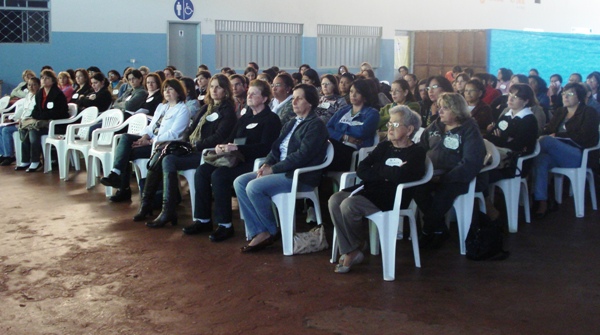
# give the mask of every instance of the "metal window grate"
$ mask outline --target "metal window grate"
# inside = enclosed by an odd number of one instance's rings
[[[216,34],[216,66],[220,68],[225,66],[244,69],[249,61],[255,61],[266,66],[276,65],[282,69],[289,69],[296,68],[300,62],[301,56],[301,41],[303,30],[303,24],[297,24],[262,22],[218,20],[215,22]]]
[[[317,30],[317,42],[318,68],[336,68],[342,64],[352,67],[359,67],[361,63],[365,61],[370,63],[374,67],[380,67],[380,50],[382,31],[382,27],[345,26],[339,25],[318,25]]]
[[[50,9],[49,11],[50,0],[0,0],[0,43],[48,43],[50,27],[49,23]]]

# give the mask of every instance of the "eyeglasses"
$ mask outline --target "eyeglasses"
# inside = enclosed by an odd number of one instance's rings
[[[522,99],[519,97],[515,94],[509,93],[508,96],[509,99]]]
[[[396,128],[396,129],[402,126],[403,126],[405,125],[397,122],[387,122],[386,125],[389,128]]]
[[[271,88],[276,88],[283,87],[283,84],[271,84]]]
[[[428,92],[429,91],[435,89],[436,89],[440,86],[438,85],[433,85],[431,86],[426,88]]]
[[[572,97],[576,95],[575,94],[574,92],[562,92],[562,96]]]
[[[320,84],[322,85],[320,86],[327,87],[331,85],[333,85],[333,84],[328,82],[324,82]]]
[[[479,90],[465,90],[464,92],[466,93],[479,92]]]

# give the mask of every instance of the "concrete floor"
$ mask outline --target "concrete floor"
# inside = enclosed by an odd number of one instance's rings
[[[0,334],[412,334],[597,334],[600,327],[599,213],[586,206],[586,218],[576,220],[571,199],[566,199],[560,211],[532,224],[520,223],[519,232],[508,237],[506,247],[512,254],[507,260],[499,262],[472,262],[459,255],[456,232],[442,250],[421,252],[422,269],[414,268],[410,242],[399,241],[395,282],[383,282],[380,256],[371,256],[347,275],[335,274],[329,260],[330,250],[313,254],[288,257],[282,256],[280,244],[257,254],[242,255],[238,248],[245,244],[243,224],[235,219],[236,237],[219,244],[211,243],[206,236],[183,236],[179,226],[153,230],[131,220],[140,200],[135,189],[133,203],[111,204],[105,199],[102,185],[88,192],[85,188],[85,172],[76,175],[71,171],[71,181],[59,181],[58,172],[28,174],[14,171],[12,167],[1,167],[0,230]],[[179,208],[181,225],[190,222],[189,198],[185,196]]]

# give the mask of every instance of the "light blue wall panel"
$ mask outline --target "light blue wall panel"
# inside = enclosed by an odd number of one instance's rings
[[[212,74],[213,72],[215,75],[218,71],[215,70],[216,62],[216,40],[215,35],[202,35],[202,48],[201,46],[202,54],[201,59],[203,64],[207,65]],[[243,75],[243,69],[242,72]]]
[[[303,37],[302,56],[302,63],[298,64],[298,68],[301,64],[308,64],[312,67],[316,67],[317,61],[317,37]],[[323,73],[327,73],[324,70]],[[318,73],[321,74],[321,72]]]
[[[127,66],[131,66],[130,60],[135,59],[135,67],[146,65],[152,70],[163,69],[166,64],[166,34],[139,34],[117,33],[76,33],[55,32],[51,33],[51,44],[2,44],[0,48],[0,77],[4,82],[2,92],[6,93],[20,82],[22,70],[29,68],[38,73],[42,66],[47,64],[51,66],[57,71],[69,68],[88,67],[94,65],[99,67],[104,73],[113,68],[121,72]]]
[[[567,82],[569,74],[576,72],[581,73],[584,78],[590,73],[598,69],[598,60],[600,56],[600,36],[594,35],[567,34],[544,33],[498,30],[491,30],[490,47],[489,69],[490,73],[496,74],[500,67],[510,68],[516,74],[528,74],[529,69],[536,68],[540,72],[540,76],[548,82],[551,75],[558,72],[563,78],[563,82]]]

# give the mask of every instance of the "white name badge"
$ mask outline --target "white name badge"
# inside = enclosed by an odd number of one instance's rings
[[[251,129],[255,128],[258,124],[259,123],[250,123],[252,124],[248,124],[246,127],[246,129]]]
[[[154,97],[151,97],[147,99],[146,102],[147,103],[151,102],[152,100],[153,102]]]
[[[96,96],[96,94],[91,94],[89,97],[90,100],[95,100]]]
[[[506,130],[508,126],[508,122],[505,120],[501,120],[503,121],[499,122],[498,127],[500,129],[503,131],[505,131]]]
[[[459,141],[456,137],[450,136],[449,136],[444,139],[444,146],[449,149],[456,150],[459,146]]]
[[[76,93],[72,95],[72,99],[76,99],[80,96],[78,95],[80,94]]]
[[[204,97],[206,96],[202,95],[198,97],[198,100],[202,101],[206,98]]]
[[[206,118],[207,121],[212,122],[216,121],[219,117],[220,116],[216,113],[211,113],[213,114],[208,115]]]
[[[117,95],[119,91],[118,89],[113,89],[112,93],[113,95]]]
[[[52,102],[48,102],[47,104],[47,108],[50,109],[52,109],[54,107],[54,103]]]
[[[392,167],[397,166],[395,167],[400,167],[405,164],[400,158],[388,158],[385,163],[388,166]]]
[[[240,113],[240,116],[242,116],[246,113],[247,109],[245,108],[243,108]]]
[[[504,90],[508,87],[504,84],[502,84],[501,86],[500,84],[500,89]]]
[[[132,96],[131,95],[129,96],[125,99],[125,101],[129,101],[130,100]]]
[[[26,93],[29,93],[29,91],[26,87],[23,91]]]
[[[332,105],[328,102],[325,102],[321,103],[318,107],[320,108],[327,109]]]

